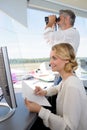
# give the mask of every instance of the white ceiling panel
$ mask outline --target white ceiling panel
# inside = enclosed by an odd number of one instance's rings
[[[71,7],[77,9],[87,11],[87,0],[45,0],[47,1],[59,4]]]
[[[19,22],[25,26],[27,26],[27,0],[0,0],[0,10],[4,11],[5,13],[11,17]]]
[[[59,12],[60,9],[72,9],[75,13],[76,15],[84,17],[87,17],[87,0],[29,0],[27,6],[28,4],[28,7],[34,8],[38,9],[51,11],[54,12]]]

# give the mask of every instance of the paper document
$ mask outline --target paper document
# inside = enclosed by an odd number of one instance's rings
[[[51,106],[51,105],[45,96],[39,96],[34,94],[34,90],[31,88],[33,87],[31,87],[26,83],[23,81],[22,84],[22,92],[24,99],[25,97],[29,100],[35,102],[43,106]]]

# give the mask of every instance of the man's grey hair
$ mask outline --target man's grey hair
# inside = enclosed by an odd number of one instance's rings
[[[66,18],[66,16],[70,16],[70,24],[73,26],[75,22],[75,17],[76,19],[75,13],[71,10],[60,10],[59,13],[59,15],[64,15]]]

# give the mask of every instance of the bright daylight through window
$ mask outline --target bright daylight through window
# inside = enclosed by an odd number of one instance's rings
[[[27,28],[22,25],[11,18],[4,13],[5,12],[0,11],[0,46],[7,46],[11,65],[11,69],[14,82],[14,83],[19,80],[21,80],[22,76],[26,73],[29,73],[31,69],[33,73],[33,70],[38,69],[39,66],[42,61],[49,61],[49,53],[50,47],[45,42],[43,38],[43,33],[45,25],[46,24],[44,18],[49,15],[54,13],[42,11],[28,8],[27,10],[28,26]],[[87,20],[86,18],[82,18],[77,16],[75,24],[75,27],[79,30],[81,39],[80,42],[79,50],[78,51],[77,56],[79,63],[79,68],[78,74],[81,76],[86,76],[87,78],[87,40],[86,36],[87,32]],[[57,13],[56,15],[58,15]]]

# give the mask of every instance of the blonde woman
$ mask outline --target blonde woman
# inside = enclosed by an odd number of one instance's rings
[[[76,69],[78,65],[76,59],[73,47],[70,44],[66,43],[60,43],[62,44],[57,44],[52,47],[50,54],[50,64],[53,71],[58,71],[60,74],[62,78],[62,80],[59,84],[58,87],[53,87],[47,90],[43,90],[39,87],[36,87],[35,92],[35,94],[40,95],[50,96],[55,95],[57,94],[56,103],[56,114],[52,113],[51,111],[47,109],[42,106],[38,105],[37,103],[31,102],[26,99],[25,98],[25,103],[29,111],[38,113],[38,115],[42,120],[45,126],[46,126],[52,130],[87,130],[87,97],[86,92],[84,88],[83,84],[79,78],[73,73]]]

